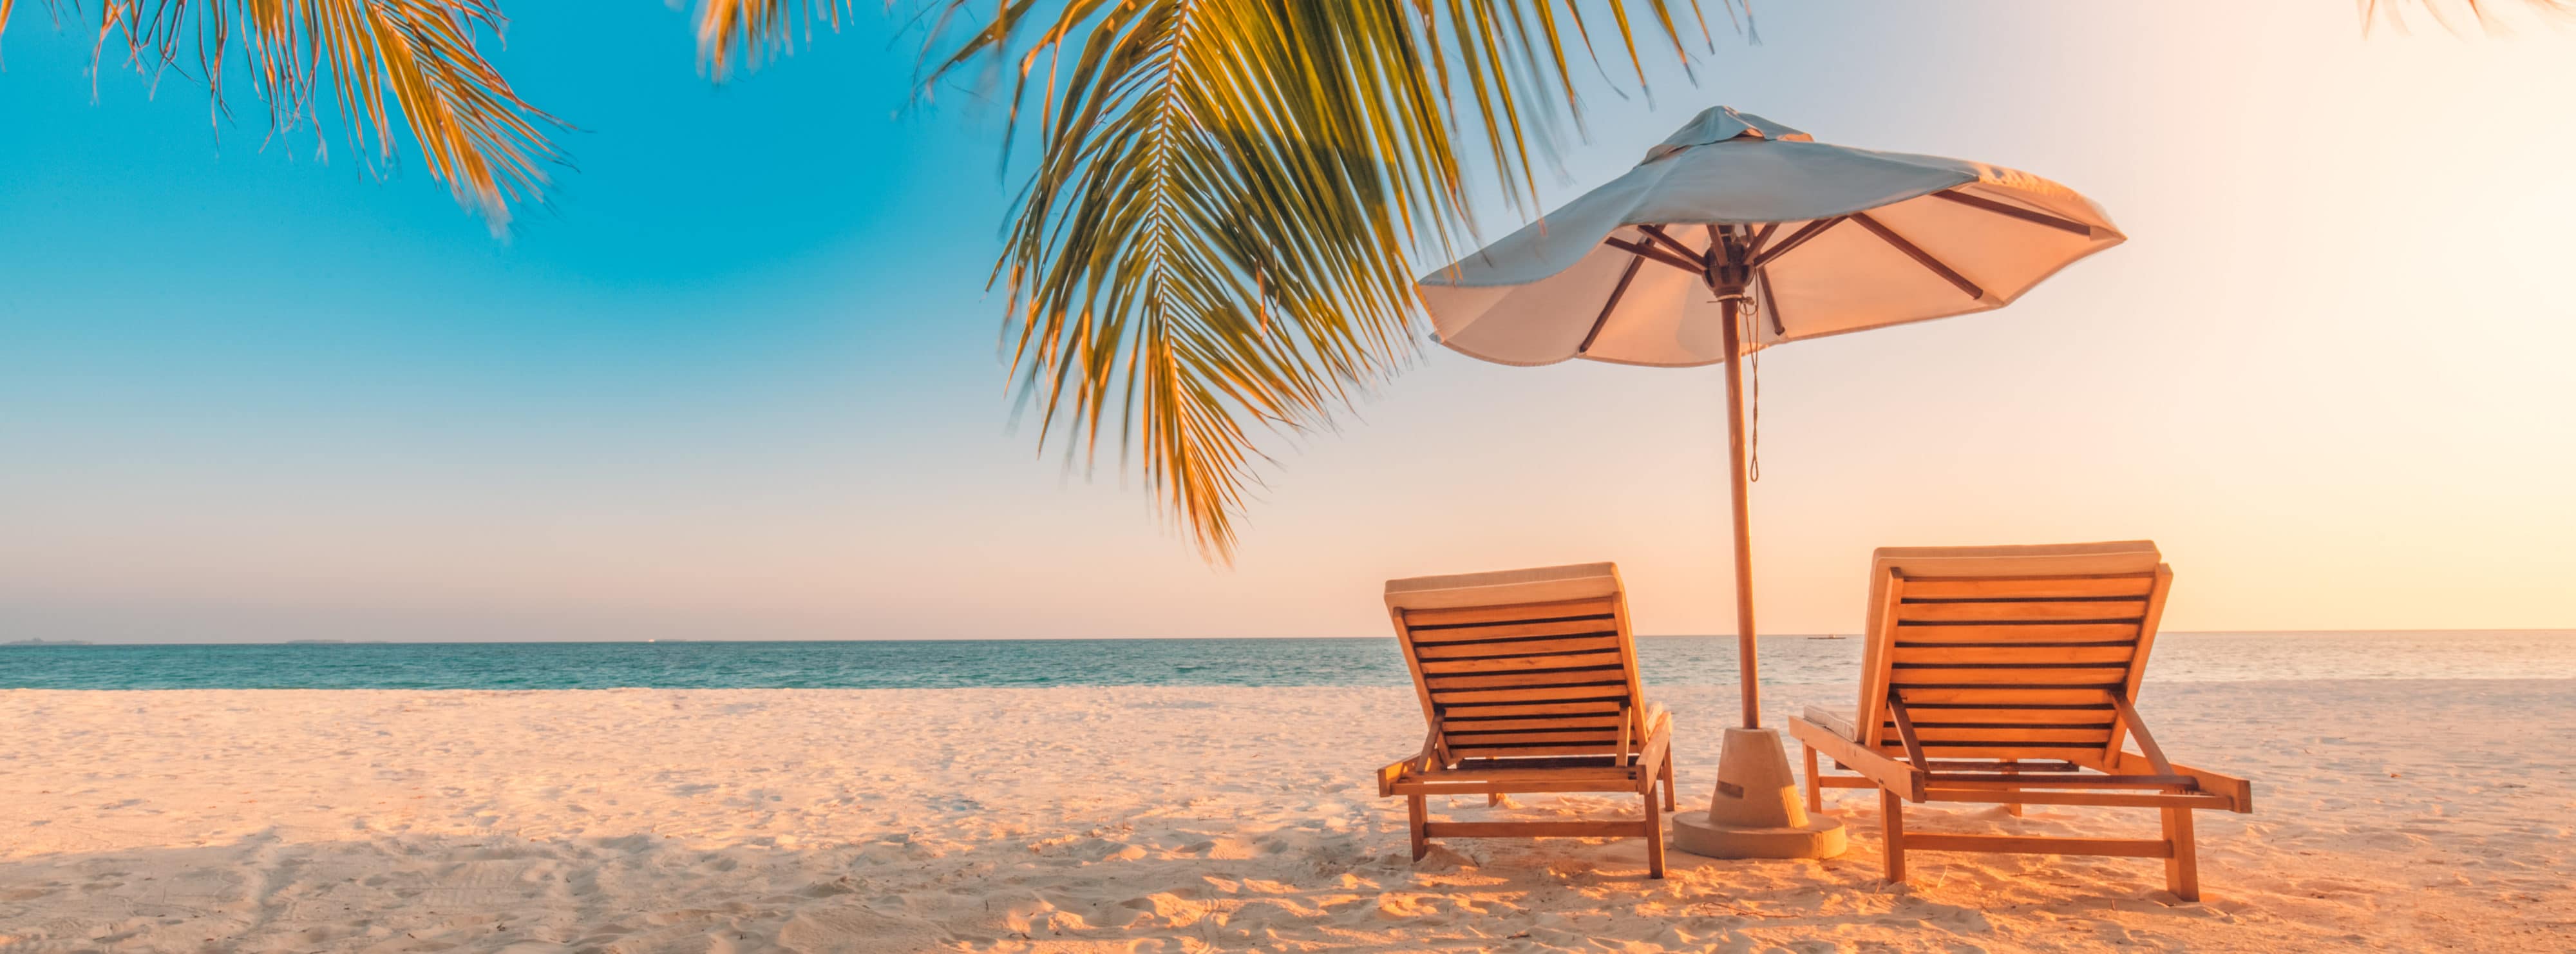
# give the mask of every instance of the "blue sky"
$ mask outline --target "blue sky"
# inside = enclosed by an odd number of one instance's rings
[[[914,103],[912,47],[873,6],[797,55],[721,88],[700,76],[685,16],[658,5],[521,2],[499,63],[524,95],[576,124],[552,199],[497,239],[416,168],[377,178],[334,130],[269,138],[251,101],[218,130],[198,87],[88,69],[89,43],[22,8],[0,53],[0,378],[0,637],[139,639],[1375,635],[1375,586],[1389,576],[1609,558],[1629,569],[1646,632],[1720,633],[1728,623],[1715,375],[1601,367],[1493,368],[1435,348],[1335,434],[1284,443],[1234,569],[1207,568],[1114,470],[1086,482],[1010,427],[996,343],[1001,301],[983,290],[1014,180],[1000,172],[997,110],[962,88]],[[2575,79],[2565,33],[2496,40],[2362,34],[2347,11],[2080,10],[2027,2],[1925,10],[1832,3],[1763,10],[1761,47],[1724,37],[1693,85],[1661,69],[1653,101],[1592,89],[1591,139],[1573,145],[1550,201],[1612,176],[1699,108],[1724,101],[1855,145],[1959,155],[2037,171],[2095,196],[2134,238],[2002,313],[1783,349],[1766,358],[1765,472],[1756,505],[1766,620],[1788,633],[1850,628],[1869,546],[2147,536],[2162,541],[2181,574],[2171,624],[2188,628],[2543,626],[2576,624],[2532,560],[2576,527],[2557,480],[2576,452],[2558,414],[2576,395],[2545,356],[2568,344],[2569,305],[2542,280],[2565,258],[2566,238],[2527,226],[2576,211],[2562,168],[2576,125],[2545,92]]]

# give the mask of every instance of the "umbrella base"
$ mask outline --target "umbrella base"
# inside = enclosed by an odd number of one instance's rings
[[[1689,853],[1720,859],[1819,859],[1837,857],[1848,849],[1848,839],[1841,820],[1830,818],[1813,818],[1804,827],[1736,828],[1711,821],[1707,812],[1693,811],[1673,816],[1670,847]]]
[[[1719,858],[1830,858],[1845,852],[1849,842],[1839,819],[1808,816],[1779,734],[1776,730],[1728,729],[1724,738],[1717,786],[1707,811],[1677,814],[1672,820],[1671,846],[1690,853]]]

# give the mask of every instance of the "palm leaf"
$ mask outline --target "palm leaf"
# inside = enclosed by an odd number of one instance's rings
[[[2357,0],[2365,31],[2383,22],[2401,31],[2407,28],[2406,13],[2410,10],[2421,10],[2429,14],[2440,27],[2452,33],[2462,33],[2472,26],[2488,32],[2501,32],[2507,29],[2499,14],[2500,9],[2509,8],[2535,14],[2544,19],[2576,19],[2576,0]]]
[[[1121,462],[1139,465],[1148,488],[1210,558],[1230,559],[1247,496],[1260,482],[1263,436],[1315,429],[1414,353],[1413,252],[1447,245],[1468,216],[1463,168],[1477,154],[1515,201],[1526,198],[1577,102],[1568,80],[1575,56],[1590,58],[1592,29],[1573,0],[1065,0],[1042,7],[1033,0],[944,0],[929,7],[929,83],[966,73],[1009,77],[1013,130],[1043,141],[993,278],[1010,296],[1005,343],[1022,406],[1039,412],[1041,442],[1062,434],[1085,467],[1095,463],[1104,431],[1114,418]],[[782,47],[800,9],[750,0],[709,0],[698,9],[705,58],[715,73]],[[1642,79],[1640,39],[1678,54],[1684,41],[1667,0],[1617,0],[1612,33]]]
[[[542,128],[562,124],[522,99],[476,46],[478,34],[499,35],[505,20],[486,0],[103,0],[93,20],[101,56],[112,39],[121,40],[129,66],[153,76],[190,62],[207,85],[218,120],[228,114],[226,82],[236,68],[266,106],[273,132],[324,122],[324,93],[345,124],[351,145],[363,151],[372,146],[379,162],[393,162],[398,129],[412,140],[433,178],[449,185],[459,201],[481,209],[497,233],[507,225],[512,203],[540,200],[548,180],[544,167],[564,161]],[[48,0],[57,19],[78,5]],[[0,31],[5,29],[12,0],[0,0]]]
[[[1037,135],[1042,146],[993,277],[1010,297],[1004,340],[1020,398],[1041,411],[1040,442],[1062,431],[1092,464],[1105,422],[1117,418],[1121,460],[1140,464],[1149,489],[1212,559],[1230,559],[1247,494],[1260,483],[1259,432],[1317,428],[1413,354],[1413,253],[1447,246],[1469,219],[1463,170],[1474,152],[1516,204],[1533,196],[1534,169],[1561,139],[1558,123],[1579,116],[1569,53],[1592,59],[1595,41],[1584,11],[1609,12],[1618,50],[1642,86],[1649,49],[1688,58],[1669,0],[989,0],[930,2],[928,79],[1009,77],[1012,135]],[[705,0],[699,11],[702,52],[714,74],[786,47],[793,25],[844,8],[840,0]],[[1738,0],[1719,0],[1730,19],[1749,29],[1749,8]],[[1684,0],[1703,44],[1708,34],[1696,0]],[[2361,0],[2366,18],[2399,0]],[[2571,0],[2521,0],[2551,10]],[[2482,0],[2401,0],[2430,6]]]

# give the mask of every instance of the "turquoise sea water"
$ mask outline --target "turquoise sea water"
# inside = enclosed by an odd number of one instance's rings
[[[966,641],[283,644],[232,645],[0,646],[0,689],[353,688],[462,689],[709,688],[899,688],[1147,685],[1334,686],[1407,684],[1406,672],[1392,638],[1335,639],[982,640]],[[2159,637],[2150,674],[2160,682],[2365,679],[2576,678],[2576,630],[2316,633],[2169,633]],[[1638,652],[1648,683],[1662,685],[1728,684],[1737,678],[1732,637],[1642,637]],[[1851,680],[1860,656],[1860,640],[1780,636],[1761,639],[1761,670],[1765,684],[1830,684]]]

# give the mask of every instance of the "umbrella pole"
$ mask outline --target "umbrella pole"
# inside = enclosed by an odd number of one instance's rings
[[[1726,261],[1713,263],[1710,285],[1728,305],[1723,321],[1738,623],[1745,728],[1726,730],[1721,748],[1718,780],[1707,811],[1680,813],[1672,818],[1673,843],[1682,850],[1718,858],[1829,858],[1843,853],[1848,838],[1839,819],[1809,815],[1800,797],[1780,732],[1761,728],[1752,602],[1752,582],[1745,424],[1742,405],[1741,330],[1734,309],[1745,305],[1742,262],[1731,242],[1717,244]]]
[[[1720,299],[1728,304],[1726,320],[1722,321],[1727,410],[1729,471],[1732,496],[1734,566],[1743,724],[1748,729],[1760,728],[1760,707],[1752,583],[1753,579],[1749,519],[1749,489],[1747,479],[1747,446],[1742,405],[1743,399],[1741,337],[1734,309],[1745,301],[1740,297]]]

